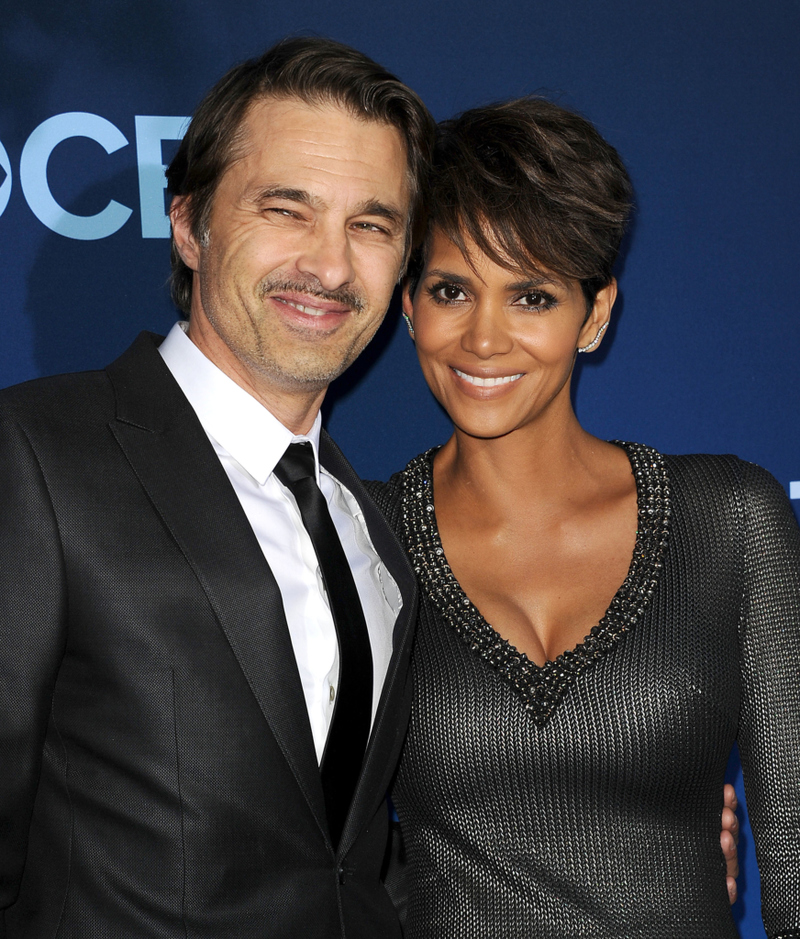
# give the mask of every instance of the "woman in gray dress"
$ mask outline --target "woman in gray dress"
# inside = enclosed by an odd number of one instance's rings
[[[729,751],[738,740],[761,873],[764,918],[769,938],[800,936],[800,695],[800,535],[785,493],[766,471],[728,456],[663,456],[646,445],[598,440],[579,425],[570,400],[570,380],[577,355],[598,349],[610,320],[617,290],[612,270],[632,202],[628,176],[615,150],[582,118],[542,99],[528,98],[470,111],[442,126],[432,183],[429,232],[410,269],[403,306],[426,380],[454,423],[453,436],[440,448],[421,455],[373,493],[407,547],[423,590],[413,668],[417,699],[393,796],[403,826],[411,872],[407,937],[595,939],[733,939],[737,934],[729,909],[719,832],[721,792]]]

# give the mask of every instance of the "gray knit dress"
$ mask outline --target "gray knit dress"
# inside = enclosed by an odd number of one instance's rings
[[[724,773],[732,745],[738,742],[761,875],[764,919],[769,939],[800,937],[800,533],[784,491],[766,471],[730,456],[663,457],[651,448],[625,443],[638,489],[638,533],[631,569],[605,616],[580,646],[539,668],[500,637],[461,591],[442,549],[435,518],[431,453],[420,455],[386,484],[370,484],[372,494],[407,548],[423,590],[414,659],[415,704],[393,796],[402,825],[410,869],[407,939],[733,939],[738,935],[729,909],[719,837]]]

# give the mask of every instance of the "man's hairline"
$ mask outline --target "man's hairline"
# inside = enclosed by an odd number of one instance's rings
[[[402,263],[398,283],[402,280],[411,255],[413,219],[412,207],[418,195],[419,184],[411,170],[409,145],[400,127],[388,120],[360,112],[332,94],[322,92],[305,97],[295,92],[267,90],[258,94],[248,101],[234,133],[223,169],[216,179],[202,216],[197,221],[195,235],[201,247],[209,247],[209,221],[219,185],[228,171],[251,151],[239,144],[244,135],[243,129],[253,109],[259,104],[266,101],[295,100],[310,108],[321,110],[326,107],[335,108],[366,124],[370,123],[390,128],[396,131],[405,155],[406,177],[409,203]],[[191,203],[192,193],[183,197]]]

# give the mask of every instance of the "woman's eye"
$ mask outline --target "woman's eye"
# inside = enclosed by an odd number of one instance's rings
[[[539,291],[524,294],[517,302],[522,306],[534,309],[547,309],[554,305],[557,301],[553,296],[545,292]]]
[[[444,283],[440,283],[431,288],[430,293],[433,299],[443,302],[456,302],[465,299],[465,294],[461,287],[454,284]]]

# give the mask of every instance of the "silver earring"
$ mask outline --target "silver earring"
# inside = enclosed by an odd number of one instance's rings
[[[578,347],[578,353],[585,353],[593,351],[598,346],[603,335],[608,325],[606,321],[599,329],[594,339],[590,343],[583,347]]]
[[[411,338],[414,340],[415,338],[414,330],[412,322],[409,316],[404,312],[402,315],[405,321]]]

